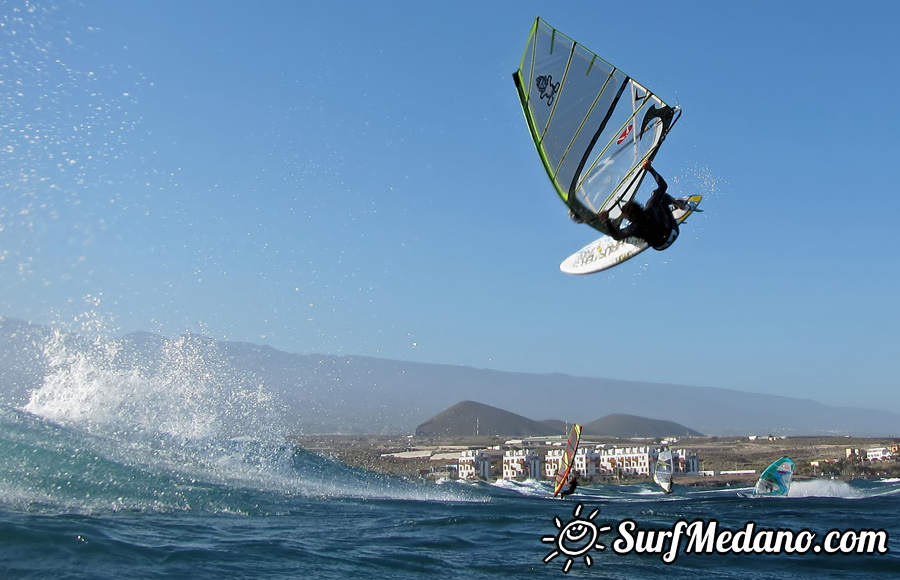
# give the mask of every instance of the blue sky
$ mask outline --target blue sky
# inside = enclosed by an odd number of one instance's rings
[[[900,410],[896,225],[900,205],[895,173],[900,116],[894,111],[897,4],[890,2],[703,2],[634,4],[603,2],[354,2],[104,1],[83,3],[12,0],[0,5],[0,279],[0,314],[79,330],[96,325],[116,334],[144,330],[174,335],[189,331],[301,353],[347,354],[525,372],[568,374],[728,388],[816,399],[824,403]],[[676,195],[703,193],[705,212],[688,220],[675,247],[663,253],[651,251],[609,272],[581,278],[559,273],[559,261],[596,237],[590,228],[573,224],[546,177],[529,137],[512,81],[533,21],[538,15],[685,110],[655,162]]]

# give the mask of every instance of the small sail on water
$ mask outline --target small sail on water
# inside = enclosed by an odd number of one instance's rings
[[[791,459],[785,456],[769,465],[761,474],[751,495],[752,497],[786,496],[789,491],[794,470],[795,464]]]
[[[637,192],[646,172],[640,165],[644,159],[653,159],[669,131],[680,115],[680,109],[669,105],[628,75],[538,18],[533,25],[519,68],[513,75],[522,107],[532,138],[552,184],[577,220],[586,222],[603,233],[608,234],[594,218],[599,211],[608,210],[611,220],[621,220],[621,209]]]
[[[659,452],[652,477],[654,482],[661,487],[666,494],[672,493],[674,467],[673,452],[668,448]]]
[[[560,463],[556,476],[554,491],[554,496],[558,495],[560,491],[567,481],[573,465],[575,456],[579,445],[582,428],[580,424],[574,424],[570,430],[564,454]]]

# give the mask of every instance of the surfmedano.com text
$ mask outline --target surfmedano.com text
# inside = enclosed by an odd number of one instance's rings
[[[842,554],[883,554],[887,552],[888,534],[886,530],[846,530],[832,529],[821,536],[809,529],[799,530],[757,528],[754,522],[747,522],[745,526],[737,531],[719,527],[717,520],[676,521],[672,529],[640,529],[634,520],[627,519],[619,522],[616,528],[617,536],[612,542],[612,550],[618,554],[638,553],[643,554],[659,554],[664,563],[672,564],[680,553],[692,554],[803,554],[807,553]]]

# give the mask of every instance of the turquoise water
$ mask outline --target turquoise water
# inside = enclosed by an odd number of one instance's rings
[[[548,482],[500,483],[430,482],[378,475],[286,444],[285,407],[258,380],[236,373],[207,341],[184,338],[169,341],[149,362],[108,342],[75,345],[54,334],[42,347],[41,379],[18,401],[0,405],[0,578],[97,579],[150,578],[232,579],[345,578],[666,578],[670,576],[732,578],[895,578],[900,574],[900,481],[796,481],[787,499],[742,499],[733,488],[698,490],[677,485],[669,497],[649,485],[583,486],[568,500],[553,499]],[[666,537],[658,550],[652,541],[618,548],[615,539],[648,537],[692,525],[736,532],[753,528],[815,534],[818,543],[829,530],[878,530],[883,545],[874,553],[709,553],[680,540],[667,561]],[[0,393],[16,390],[0,378]]]
[[[778,500],[741,500],[732,489],[699,490],[677,486],[673,496],[660,495],[650,485],[588,486],[571,500],[551,499],[549,484],[543,482],[503,483],[419,482],[377,475],[304,451],[250,439],[199,442],[130,432],[127,437],[68,426],[10,407],[0,409],[0,564],[4,578],[367,578],[494,577],[661,578],[673,574],[689,577],[750,578],[895,577],[900,571],[900,481],[852,482],[815,481],[795,483],[791,497]],[[630,518],[642,529],[670,529],[678,520],[716,520],[720,526],[738,530],[751,521],[763,528],[809,529],[822,535],[832,528],[883,528],[889,536],[886,554],[679,554],[671,565],[659,555],[590,550],[590,568],[582,557],[559,556],[544,562],[555,546],[540,539],[560,534],[554,518],[570,523],[579,504],[583,520],[598,507],[592,522],[615,525]]]

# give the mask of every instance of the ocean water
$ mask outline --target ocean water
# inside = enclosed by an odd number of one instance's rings
[[[109,342],[75,350],[57,337],[45,345],[46,375],[21,404],[0,405],[0,578],[104,579],[137,578],[393,578],[670,578],[897,578],[900,572],[900,481],[799,481],[787,499],[743,499],[734,488],[698,489],[676,485],[673,495],[661,495],[651,485],[585,486],[569,499],[553,499],[549,482],[430,482],[378,475],[286,444],[279,398],[248,377],[235,376],[198,341],[173,339],[151,365],[131,363]],[[696,535],[718,531],[721,554],[713,544],[691,544],[682,537],[673,551],[670,533],[690,527]],[[794,552],[764,553],[761,549],[775,532],[792,533]],[[815,552],[831,529],[849,533],[830,544],[854,553]],[[752,550],[725,531],[742,532],[761,548]],[[814,537],[804,551],[800,537]]]

